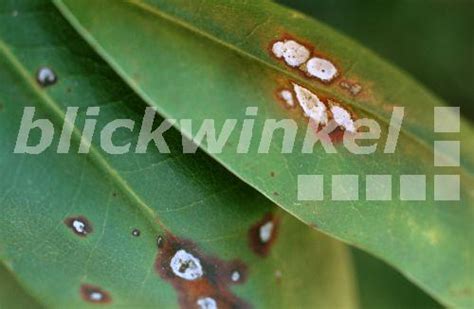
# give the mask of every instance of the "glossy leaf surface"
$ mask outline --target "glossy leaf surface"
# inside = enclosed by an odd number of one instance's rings
[[[179,306],[194,306],[202,298],[211,297],[220,306],[245,303],[255,307],[316,306],[357,307],[349,255],[344,245],[306,227],[226,171],[203,153],[187,156],[180,154],[181,135],[175,131],[168,132],[167,139],[173,153],[164,155],[152,150],[144,154],[109,155],[97,147],[102,129],[113,120],[126,118],[140,123],[146,106],[87,45],[73,30],[49,1],[24,1],[18,4],[4,3],[0,4],[0,138],[2,142],[0,158],[1,179],[0,184],[0,257],[24,288],[23,292],[47,307],[97,307],[99,303],[111,307],[148,307],[173,308]],[[38,155],[13,153],[25,107],[34,107],[34,119],[49,121],[54,129],[53,144]],[[79,107],[77,119],[73,122],[72,141],[68,153],[56,153],[66,107]],[[202,275],[190,283],[175,274],[188,271],[187,263],[172,264],[173,259],[181,249],[200,261]],[[255,225],[271,219],[274,225],[270,232],[271,242],[264,257],[250,245],[253,239],[260,247],[258,230],[253,233]],[[86,119],[97,119],[96,131],[89,154],[78,154],[79,139]],[[56,82],[48,86],[38,83],[37,75],[40,68],[50,68],[56,76]],[[137,137],[138,133],[120,129],[113,134],[113,143],[121,145]],[[28,145],[35,145],[42,137],[40,129],[30,130]],[[88,107],[100,107],[99,116],[86,116]],[[20,298],[15,305],[21,307]]]
[[[147,103],[156,107],[166,117],[176,119],[194,119],[195,125],[192,129],[178,122],[178,126],[185,136],[193,136],[204,119],[215,119],[219,131],[226,119],[237,119],[241,129],[247,107],[256,106],[260,110],[255,118],[254,136],[248,154],[236,154],[241,132],[233,131],[223,151],[212,155],[231,171],[304,222],[386,260],[408,277],[446,305],[468,306],[473,303],[473,279],[467,270],[473,269],[472,230],[473,215],[472,190],[473,153],[472,126],[462,120],[460,134],[433,134],[433,109],[444,104],[408,77],[367,50],[325,26],[296,12],[285,9],[269,1],[159,1],[59,1],[55,1],[70,22]],[[361,118],[365,117],[378,121],[382,131],[377,151],[372,155],[356,156],[348,152],[341,144],[337,145],[338,154],[327,155],[319,144],[310,155],[302,153],[301,148],[307,123],[299,109],[288,111],[276,98],[275,93],[282,87],[291,87],[292,81],[307,88],[319,96],[334,99]],[[339,78],[328,84],[311,79],[272,56],[269,49],[272,43],[288,37],[306,44],[335,64],[339,70]],[[299,127],[293,154],[281,154],[282,135],[275,135],[268,154],[258,154],[259,142],[265,119],[296,119]],[[436,138],[461,140],[461,168],[433,168],[433,142]],[[326,188],[323,202],[300,202],[297,197],[297,176],[307,174],[324,175]],[[461,194],[459,202],[434,202],[434,174],[459,174],[461,179]],[[345,202],[331,200],[330,177],[341,174],[358,175],[360,182],[357,201]],[[392,175],[392,202],[365,202],[365,175]],[[401,201],[399,197],[399,175],[426,175],[426,202]],[[384,154],[384,150],[392,111],[395,106],[404,106],[405,116],[395,154]],[[340,83],[345,80],[362,85],[362,92],[353,96]],[[209,145],[203,144],[203,148],[209,151]]]

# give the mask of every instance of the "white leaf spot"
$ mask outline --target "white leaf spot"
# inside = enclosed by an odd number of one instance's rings
[[[354,125],[354,121],[352,119],[351,115],[348,111],[341,107],[337,106],[332,106],[331,109],[334,119],[338,125],[342,126],[346,130],[351,132],[355,132],[356,130]]]
[[[261,226],[259,232],[260,239],[262,243],[264,243],[268,242],[271,238],[273,232],[274,226],[273,222],[270,221]]]
[[[182,249],[178,250],[171,260],[170,265],[173,271],[177,276],[190,281],[195,280],[203,276],[203,270],[199,259],[198,259],[191,254]]]
[[[53,70],[47,67],[43,67],[39,69],[37,73],[37,79],[38,83],[42,86],[47,86],[51,85],[55,83],[57,79],[56,75],[53,71]]]
[[[197,300],[197,305],[198,305],[200,309],[217,309],[217,304],[215,300],[209,297],[205,297]]]
[[[283,42],[279,41],[275,43],[272,48],[272,51],[277,58],[284,58],[285,62],[291,67],[295,67],[299,66],[304,63],[309,59],[310,55],[310,51],[304,46],[292,40],[288,40]]]
[[[293,107],[294,105],[294,101],[292,92],[288,90],[282,90],[280,93],[280,97],[285,101],[288,106]]]
[[[103,294],[99,292],[92,292],[91,294],[90,292],[89,299],[92,301],[101,301],[103,298]]]
[[[323,81],[331,81],[337,74],[337,69],[330,61],[317,57],[313,57],[307,62],[306,66],[308,74],[319,79]]]
[[[285,46],[285,44],[283,42],[279,41],[273,44],[272,51],[277,58],[282,58],[284,54]]]
[[[231,280],[234,282],[236,282],[240,280],[240,273],[237,271],[233,271],[231,275]]]
[[[77,233],[81,234],[85,234],[87,233],[86,228],[86,224],[83,222],[79,220],[75,219],[72,223],[72,226]]]
[[[320,101],[318,97],[313,93],[307,89],[296,84],[293,84],[297,99],[305,114],[308,117],[315,121],[317,124],[326,125],[328,121],[327,109],[324,103]]]

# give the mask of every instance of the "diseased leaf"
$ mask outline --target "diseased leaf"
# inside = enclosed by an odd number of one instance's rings
[[[448,2],[433,0],[404,0],[388,2],[351,0],[347,1],[337,1],[277,0],[277,2],[299,10],[340,30],[391,61],[408,72],[435,93],[445,99],[448,104],[461,107],[464,115],[474,121],[474,88],[467,86],[474,84],[474,63],[472,56],[474,49],[472,34],[474,23],[473,13],[474,3],[470,1],[454,1]],[[395,41],[392,35],[394,28],[400,34]]]
[[[73,25],[147,103],[157,107],[163,116],[175,119],[193,119],[193,128],[181,121],[176,124],[185,136],[194,136],[204,119],[213,119],[219,131],[227,119],[237,119],[240,130],[244,119],[255,119],[254,134],[247,154],[237,153],[241,130],[233,131],[222,152],[212,150],[209,143],[200,145],[231,171],[301,220],[327,233],[365,250],[387,261],[445,305],[470,307],[474,304],[473,259],[472,223],[474,218],[473,205],[473,145],[471,124],[461,121],[461,134],[433,134],[433,108],[444,104],[411,79],[365,49],[327,27],[298,13],[283,8],[269,1],[201,1],[135,0],[125,2],[56,0],[57,5]],[[304,88],[328,104],[335,100],[345,109],[353,111],[352,117],[375,119],[381,127],[382,137],[374,154],[357,156],[349,153],[340,142],[336,147],[338,154],[326,154],[319,143],[310,154],[301,152],[307,122],[300,107],[287,110],[276,97],[283,90],[290,92]],[[268,154],[259,154],[259,143],[265,119],[295,119],[300,126],[292,154],[281,154],[282,133],[275,134]],[[433,168],[433,143],[435,139],[461,140],[461,168]],[[332,175],[357,175],[361,183],[358,193],[358,201],[332,201],[329,185]],[[391,175],[393,185],[392,202],[365,202],[365,175]],[[323,202],[304,202],[297,199],[297,183],[298,175],[324,175],[326,188]],[[434,202],[434,174],[460,175],[461,185],[460,202]],[[398,193],[400,175],[426,175],[426,191],[427,202],[401,201]],[[301,72],[311,70],[307,64],[298,69],[289,65],[298,65],[308,60],[303,47],[299,55],[290,55],[285,61],[274,56],[283,56],[285,46],[279,45],[294,39],[315,55],[330,61],[334,68],[316,59],[315,74],[330,81],[322,82]],[[384,153],[392,110],[397,106],[403,106],[405,115],[395,153]],[[244,114],[248,106],[258,106],[258,116]],[[318,70],[318,64],[325,65],[326,71]]]
[[[108,307],[133,308],[195,306],[200,302],[210,303],[214,300],[219,307],[248,304],[256,307],[357,307],[349,255],[345,246],[308,228],[281,210],[248,186],[234,177],[201,152],[191,156],[180,155],[181,135],[174,130],[167,133],[167,141],[173,151],[169,154],[161,154],[151,148],[146,154],[109,155],[97,147],[101,131],[111,120],[124,119],[140,122],[146,106],[78,36],[49,1],[30,0],[19,3],[3,2],[0,6],[0,137],[2,141],[0,195],[0,256],[26,289],[24,293],[29,294],[44,306],[56,308]],[[34,120],[49,121],[54,131],[53,144],[38,155],[13,153],[25,107],[34,108]],[[77,120],[65,122],[72,125],[72,144],[66,153],[57,153],[66,107],[79,107]],[[96,131],[89,154],[78,154],[79,138],[85,127],[84,122],[97,119]],[[112,136],[115,145],[125,145],[139,134],[120,129]],[[48,133],[36,128],[30,131],[28,145],[36,145]],[[259,241],[261,225],[266,224],[267,241]],[[94,116],[94,107],[101,107],[98,116]],[[11,305],[22,306],[20,298]]]

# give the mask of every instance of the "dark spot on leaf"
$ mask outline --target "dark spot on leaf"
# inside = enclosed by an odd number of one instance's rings
[[[279,196],[279,193],[277,192],[273,192],[274,197],[275,196]]]
[[[82,286],[81,284],[80,292],[83,299],[88,302],[102,304],[111,302],[111,298],[108,292],[105,291],[98,287],[92,285],[84,284]]]
[[[112,192],[112,196],[115,197],[117,196],[117,192]]]
[[[271,177],[275,177],[275,172],[272,171],[270,174]]]
[[[82,216],[79,216],[75,217],[70,217],[65,219],[64,223],[77,235],[84,237],[91,233],[93,230],[92,226],[88,220],[84,217]]]
[[[279,224],[279,219],[270,213],[266,215],[262,219],[251,227],[248,234],[249,240],[249,245],[254,253],[260,256],[264,257],[268,255],[273,244],[274,244],[278,234]]]
[[[355,133],[346,130],[335,122],[332,113],[329,111],[328,113],[330,122],[327,126],[315,125],[313,121],[308,122],[312,127],[317,137],[322,141],[326,142],[330,142],[334,144],[339,144],[343,142],[345,134],[352,135]],[[319,100],[324,103],[328,110],[335,104],[333,100],[327,97],[320,95],[318,95]],[[337,106],[339,106],[346,110],[351,116],[352,120],[355,121],[357,120],[357,115],[349,108],[345,105],[338,103]]]
[[[132,235],[136,237],[140,236],[141,233],[140,230],[137,229],[133,229],[132,231]]]
[[[47,87],[53,85],[57,82],[58,79],[56,74],[51,68],[47,67],[42,67],[37,70],[36,77],[36,79],[38,83],[41,87]]]
[[[226,277],[229,283],[232,284],[241,284],[245,282],[246,282],[248,274],[247,267],[242,261],[238,260],[234,260],[224,265],[223,266],[224,277]]]
[[[333,143],[339,143],[343,142],[344,136],[346,134],[351,134],[351,133],[344,130],[339,127],[336,128],[328,135]]]
[[[250,306],[231,292],[229,286],[231,284],[239,284],[245,282],[247,275],[247,268],[245,264],[238,260],[227,262],[216,257],[203,254],[196,244],[188,240],[181,239],[169,233],[167,233],[161,249],[158,253],[156,264],[156,269],[161,278],[171,283],[179,295],[179,303],[182,308],[199,308],[198,302],[203,302],[203,300],[210,300],[216,304],[218,308],[247,308]]]
[[[72,90],[69,86],[66,90],[67,93],[71,93],[72,91]]]

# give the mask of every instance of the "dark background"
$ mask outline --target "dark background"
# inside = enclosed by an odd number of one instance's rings
[[[327,24],[363,44],[411,75],[447,103],[454,106],[461,106],[461,110],[464,116],[474,121],[474,40],[473,36],[474,22],[474,0],[277,0],[277,2],[298,10]]]

